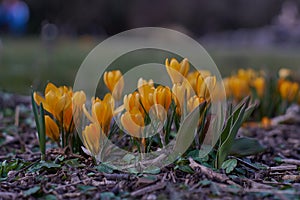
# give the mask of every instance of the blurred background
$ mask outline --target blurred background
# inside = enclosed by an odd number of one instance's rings
[[[252,68],[273,71],[283,67],[299,70],[300,62],[300,1],[286,0],[227,0],[223,1],[215,0],[191,0],[187,1],[179,0],[154,0],[150,1],[142,0],[91,0],[87,1],[81,0],[66,1],[54,0],[0,0],[0,91],[16,92],[26,94],[30,91],[30,86],[42,90],[48,80],[59,85],[63,84],[72,85],[77,71],[86,55],[101,41],[110,36],[129,29],[148,26],[166,27],[185,33],[200,42],[212,57],[219,68],[223,76],[230,75],[236,68]],[[130,41],[124,40],[123,45],[129,45]]]

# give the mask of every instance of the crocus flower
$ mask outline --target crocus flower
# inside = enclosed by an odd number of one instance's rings
[[[178,83],[182,83],[184,79],[187,76],[190,66],[187,58],[183,59],[180,63],[174,58],[172,58],[170,62],[168,61],[170,60],[166,59],[165,63],[167,71],[171,79],[173,84]]]
[[[40,95],[35,92],[34,95],[34,99],[37,104],[43,103],[44,108],[49,112],[62,124],[63,114],[63,112],[67,109],[68,109],[71,104],[72,89],[65,87],[61,87],[57,88],[54,84],[50,83],[48,83],[45,90],[45,97],[40,96]]]
[[[142,106],[141,108],[140,99],[140,94],[136,91],[132,93],[124,96],[124,100],[123,101],[125,109],[129,112],[134,108],[139,108],[141,113],[144,113]]]
[[[121,117],[121,123],[124,128],[128,133],[134,137],[140,137],[143,132],[144,128],[144,119],[143,115],[139,110],[139,109],[135,107],[133,108],[132,108],[130,112],[125,112]]]
[[[112,70],[114,71],[105,72],[104,75],[104,82],[107,87],[111,92],[113,96],[116,101],[120,100],[124,86],[124,80],[122,74],[120,70]]]
[[[236,76],[240,79],[244,80],[248,83],[250,83],[256,76],[257,78],[257,73],[252,69],[239,69]]]
[[[207,101],[210,101],[211,97],[211,93],[212,94],[214,89],[216,85],[216,77],[214,76],[209,76],[204,79],[200,76],[199,76],[197,80],[196,87],[196,92],[198,96],[203,98]]]
[[[58,125],[56,123],[50,116],[46,115],[45,116],[45,127],[46,135],[51,139],[55,141],[59,141],[60,134]]]
[[[226,90],[230,90],[225,92],[228,93],[230,93],[234,98],[237,102],[241,101],[242,99],[250,94],[250,87],[248,82],[247,81],[247,80],[239,78],[235,76],[234,76],[227,79],[228,81]]]
[[[211,73],[209,71],[205,70],[203,70],[197,71],[199,70],[188,73],[187,78],[187,79],[195,93],[196,93],[197,89],[197,85],[199,85],[199,81],[205,82],[204,81],[204,79],[209,76],[211,76]]]
[[[101,128],[102,128],[103,132],[107,135],[109,131],[110,127],[110,123],[112,119],[114,112],[113,114],[114,108],[114,100],[111,94],[109,93],[108,92],[102,100],[98,98],[97,98],[92,101],[92,115],[89,114],[85,107],[85,105],[83,105],[83,111],[84,113],[92,123],[98,123]]]
[[[82,106],[86,101],[86,96],[84,92],[82,91],[78,91],[74,93],[72,97],[72,104],[64,111],[63,124],[66,131],[67,132],[73,132],[75,126],[74,123],[78,123],[80,121],[82,112]]]
[[[90,151],[93,156],[98,155],[100,151],[100,144],[101,134],[103,134],[102,130],[98,123],[91,123],[90,125],[85,127],[85,128],[82,132],[83,142],[86,148]]]
[[[171,104],[172,100],[172,93],[169,87],[167,87],[159,86],[155,89],[153,97],[154,95],[155,112],[158,118],[162,121],[164,121],[165,117],[165,112],[166,114]],[[161,110],[163,107],[164,111]]]
[[[295,100],[299,92],[299,84],[295,82],[288,81],[284,81],[280,84],[279,89],[279,91],[282,98],[282,99],[287,100],[290,102]]]
[[[192,96],[194,97],[189,98],[188,102],[187,103],[187,108],[188,112],[191,112],[196,108],[202,103],[206,100],[202,97],[200,97],[196,95]]]
[[[153,85],[153,81],[151,80],[147,81],[143,81],[141,78],[138,83],[138,89],[140,100],[141,103],[146,112],[148,113],[151,107],[154,103],[153,99],[153,95],[155,90],[155,87]]]
[[[252,83],[252,84],[256,91],[258,96],[261,97],[264,95],[265,87],[265,79],[262,77],[258,77],[254,79]]]
[[[183,109],[184,109],[184,105],[187,99],[189,98],[188,93],[187,87],[185,83],[177,83],[173,85],[172,90],[173,98],[175,102],[176,106],[176,112],[178,115],[182,115]]]

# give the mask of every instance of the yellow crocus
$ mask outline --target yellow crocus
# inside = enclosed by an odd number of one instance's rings
[[[75,125],[76,122],[77,124],[80,120],[82,111],[82,106],[86,101],[86,96],[84,92],[82,91],[77,91],[79,92],[75,92],[72,97],[72,105],[70,105],[64,112],[63,123],[64,129],[65,127],[66,132],[73,132]]]
[[[111,94],[109,93],[108,92],[102,100],[98,98],[97,97],[94,101],[93,99],[92,108],[92,117],[94,120],[96,119],[105,134],[107,135],[109,131],[110,127],[110,123],[112,119],[113,115],[114,107],[114,100]]]
[[[136,137],[141,137],[144,129],[144,119],[143,115],[139,110],[139,109],[135,107],[133,108],[132,108],[130,112],[125,112],[121,117],[121,123],[124,128],[131,136]]]
[[[228,81],[229,81],[228,84],[230,92],[234,98],[237,102],[241,101],[242,99],[250,94],[250,90],[249,83],[248,84],[247,80],[238,78],[239,77],[230,77]]]
[[[186,84],[182,83],[177,83],[173,85],[172,90],[173,98],[175,102],[176,106],[176,113],[179,115],[181,115],[183,111],[185,102],[187,98],[188,99],[189,98]]]
[[[155,112],[158,118],[162,121],[164,121],[165,117],[165,113],[167,113],[172,101],[172,93],[169,87],[158,86],[155,90],[154,92],[154,96]],[[163,107],[164,111],[161,110]]]
[[[226,97],[231,97],[232,95],[231,89],[230,86],[230,78],[224,78],[223,81],[224,86],[226,94]]]
[[[140,100],[141,103],[146,112],[148,113],[151,107],[154,103],[153,99],[153,95],[155,90],[155,87],[151,84],[151,80],[150,83],[141,85],[138,85],[138,89]]]
[[[202,83],[206,77],[211,76],[211,73],[209,71],[205,70],[196,70],[198,71],[194,71],[189,73],[188,72],[187,79],[190,84],[192,88],[196,93],[197,89],[197,86],[199,81],[202,80]]]
[[[238,78],[243,80],[247,82],[248,83],[250,83],[257,75],[257,73],[252,69],[239,69],[237,75],[236,75]]]
[[[90,125],[86,126],[84,130],[82,132],[83,142],[86,148],[90,151],[93,156],[98,155],[100,151],[100,142],[101,136],[103,133],[101,128],[99,124],[97,122],[95,123],[91,123]]]
[[[45,127],[46,135],[51,139],[55,141],[59,141],[60,134],[58,125],[56,123],[50,116],[46,115],[45,116]]]
[[[206,101],[210,101],[211,99],[211,94],[213,94],[213,91],[216,85],[216,77],[214,76],[209,76],[204,79],[200,76],[199,75],[197,82],[196,88],[196,92],[199,97],[203,97]]]
[[[104,73],[104,82],[107,87],[111,92],[116,101],[120,100],[124,86],[124,80],[122,74],[120,70],[112,70],[114,71],[109,71]]]
[[[145,85],[147,85],[151,88],[154,87],[154,83],[152,79],[148,80],[148,81],[142,78],[139,78],[137,86],[137,87],[139,91],[139,88]]]
[[[165,63],[167,71],[171,79],[173,84],[178,83],[182,83],[184,79],[187,75],[190,67],[190,65],[187,58],[183,59],[180,63],[174,58],[172,58],[170,62],[168,61],[170,60],[166,59]]]
[[[256,91],[258,96],[261,97],[264,95],[265,87],[265,79],[262,77],[258,77],[254,79],[252,83],[252,84]]]
[[[299,92],[299,84],[295,82],[288,81],[284,81],[280,84],[279,89],[279,91],[282,98],[282,99],[287,100],[290,102],[295,100]]]
[[[143,110],[140,103],[140,94],[136,91],[131,94],[125,95],[124,98],[123,103],[125,108],[129,113],[134,107],[139,108],[140,108],[140,110],[143,114]]]
[[[187,108],[188,112],[191,112],[196,108],[202,103],[206,100],[202,97],[200,97],[196,95],[192,96],[194,97],[189,98],[188,102],[187,103]]]
[[[39,105],[41,102],[46,110],[52,114],[60,123],[64,123],[62,122],[63,114],[64,109],[68,109],[71,103],[72,90],[66,87],[61,87],[57,88],[54,84],[50,83],[48,83],[45,90],[45,97],[43,97],[35,92],[34,94],[34,98],[35,102]]]

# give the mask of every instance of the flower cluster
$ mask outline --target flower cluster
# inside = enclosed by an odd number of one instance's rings
[[[264,94],[266,82],[264,75],[262,72],[257,72],[251,69],[239,69],[237,73],[231,76],[226,78],[223,80],[225,89],[226,90],[226,94],[228,98],[233,98],[236,102],[240,102],[241,100],[247,96],[251,95],[251,91],[254,91],[258,97],[262,97]]]
[[[45,123],[46,135],[53,140],[57,142],[61,141],[63,147],[68,143],[69,139],[69,135],[74,132],[75,124],[76,120],[79,120],[83,104],[85,103],[86,99],[85,93],[82,91],[73,92],[72,89],[65,86],[58,87],[51,83],[48,83],[45,89],[44,97],[34,91],[34,98],[35,102],[39,105],[42,103],[47,113],[45,116]],[[62,135],[59,133],[63,133]]]
[[[82,113],[88,120],[88,124],[82,128],[82,140],[85,147],[91,155],[96,156],[100,154],[105,144],[105,138],[110,137],[111,133],[111,127],[114,122],[113,117],[120,119],[121,128],[135,140],[138,141],[138,149],[142,152],[148,151],[146,147],[152,143],[147,137],[150,131],[158,132],[161,147],[165,146],[169,139],[171,130],[174,126],[172,124],[176,123],[178,131],[178,125],[183,118],[204,102],[210,102],[212,94],[216,85],[216,78],[208,71],[190,71],[190,63],[186,58],[179,62],[175,58],[165,60],[166,70],[173,84],[172,88],[165,86],[154,84],[153,80],[145,80],[141,77],[138,81],[136,91],[129,94],[125,94],[122,101],[122,94],[124,86],[124,81],[123,76],[120,70],[108,71],[104,73],[103,80],[110,92],[104,95],[103,99],[96,97],[91,100],[91,106],[89,112],[86,106],[86,94],[82,91],[73,92],[72,89],[65,86],[57,87],[49,82],[45,89],[44,96],[34,93],[34,99],[37,105],[43,104],[46,111],[45,119],[46,135],[53,140],[65,147],[71,139],[69,138],[75,131],[75,124],[82,119]],[[158,131],[158,126],[163,127]],[[115,105],[121,105],[117,109]]]

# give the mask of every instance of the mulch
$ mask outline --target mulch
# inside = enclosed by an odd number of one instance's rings
[[[266,147],[265,152],[244,158],[236,158],[239,164],[232,173],[226,174],[223,170],[217,171],[202,165],[190,158],[188,166],[192,169],[193,173],[177,168],[175,163],[165,167],[157,174],[127,174],[122,172],[107,170],[95,165],[92,159],[88,156],[83,156],[69,153],[57,148],[51,148],[51,143],[47,144],[47,163],[42,166],[40,164],[40,156],[36,134],[35,125],[31,111],[29,97],[4,93],[0,93],[0,168],[5,164],[15,162],[18,166],[9,171],[6,177],[0,172],[0,199],[118,199],[230,199],[300,199],[300,124],[280,125],[272,126],[267,129],[256,126],[243,127],[238,134],[256,138]]]

